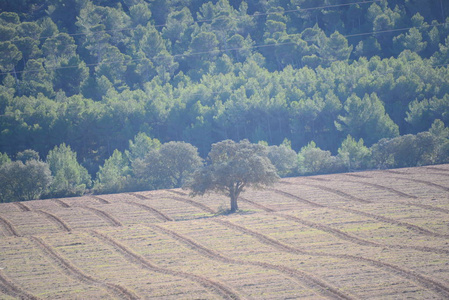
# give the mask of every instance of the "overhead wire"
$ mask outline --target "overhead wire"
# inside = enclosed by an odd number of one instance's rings
[[[236,19],[250,17],[256,17],[282,13],[282,14],[289,13],[308,11],[325,9],[342,7],[347,6],[363,4],[370,4],[383,1],[384,0],[362,0],[364,1],[355,2],[340,4],[328,5],[306,8],[302,8],[287,10],[272,11],[263,13],[257,12],[253,14],[241,16],[219,16],[215,18],[198,20],[189,23],[189,25],[197,23],[201,23],[212,22],[217,20],[232,19]],[[136,25],[138,26],[116,29],[104,30],[100,30],[92,32],[88,32],[68,33],[61,32],[57,34],[36,38],[41,39],[55,38],[61,34],[65,34],[69,36],[81,36],[91,34],[107,33],[111,33],[125,31],[133,31],[138,29],[140,25]],[[153,25],[156,28],[161,27],[165,27],[169,25],[169,23]],[[12,41],[15,39],[10,39],[8,40],[2,40],[5,41]]]
[[[285,42],[283,43],[277,43],[263,44],[234,48],[220,49],[205,51],[176,54],[170,56],[174,58],[200,55],[214,53],[220,53],[234,51],[239,51],[271,47],[275,47],[287,45],[295,45],[297,42]],[[393,32],[404,31],[416,28],[416,29],[449,25],[449,21],[444,23],[431,24],[401,28],[378,31],[374,31],[362,33],[342,35],[343,37],[348,38],[364,36],[385,34]],[[123,63],[127,64],[140,61],[154,59],[157,55],[151,57],[127,59],[128,60],[104,61],[96,63],[85,64],[86,67],[95,67],[95,66],[112,64]],[[378,2],[383,0],[373,0],[369,1],[364,1],[335,5],[331,5],[309,8],[290,10],[285,12],[295,12],[303,10],[309,10],[352,5],[355,4],[362,4]],[[33,69],[35,70],[9,71],[0,72],[0,75],[30,73],[43,71],[40,69]],[[60,66],[56,67],[46,66],[42,66],[46,70],[73,69],[79,66]],[[281,10],[277,12],[268,12],[259,15],[267,15],[282,12]],[[204,20],[195,22],[201,22],[212,21],[222,18],[220,17],[214,19]],[[316,39],[305,39],[304,42],[316,42]],[[99,31],[94,33],[106,32],[108,31]],[[258,14],[248,15],[251,16],[258,16]],[[165,24],[159,26],[167,26]]]
[[[255,49],[262,48],[282,46],[287,45],[295,45],[297,42],[286,42],[282,43],[262,44],[257,45],[234,48],[221,49],[205,51],[176,54],[172,55],[173,58],[180,57],[184,57],[207,54],[214,53],[219,53],[231,51],[238,51]],[[431,27],[437,27],[447,25],[449,25],[449,22],[436,24],[408,27],[388,30],[376,31],[355,34],[341,35],[346,38],[347,38],[371,35],[377,35],[401,31],[406,31],[412,29],[417,29]],[[84,64],[87,67],[94,67],[100,65],[122,63],[130,63],[144,60],[149,59],[154,59],[157,55],[156,56],[149,58],[148,57],[142,58],[129,59],[124,61],[123,60],[111,61],[104,61],[97,63]],[[12,71],[4,72],[0,72],[0,75],[30,73],[34,72],[38,72],[43,71],[40,69],[36,69],[32,70]],[[57,67],[43,67],[48,70],[68,69],[76,68],[79,66],[59,66]],[[305,42],[315,42],[315,39],[306,39]]]

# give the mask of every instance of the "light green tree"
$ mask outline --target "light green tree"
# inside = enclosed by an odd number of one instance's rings
[[[436,138],[436,145],[434,163],[445,163],[449,162],[449,128],[444,126],[446,125],[440,120],[436,118],[428,132]]]
[[[338,150],[338,156],[342,162],[349,171],[354,170],[364,169],[368,166],[369,160],[371,153],[370,149],[365,146],[362,138],[357,142],[352,136],[348,135],[346,139],[342,142],[341,146]]]
[[[47,156],[46,161],[53,176],[53,181],[49,188],[48,196],[53,197],[64,197],[82,195],[91,184],[91,178],[86,169],[77,162],[77,154],[70,149],[72,148],[64,143],[54,147],[53,150],[50,150]]]
[[[1,153],[0,151],[0,166],[4,164],[12,162],[11,161],[11,160],[7,154],[8,153]]]
[[[318,147],[314,141],[311,141],[310,143],[302,148],[301,149],[298,154],[298,169],[300,174],[318,174],[333,173],[341,170],[341,163],[337,157],[333,156],[330,151],[323,150]]]
[[[115,193],[122,192],[126,191],[129,183],[130,173],[131,172],[130,167],[129,161],[117,148],[109,158],[105,160],[103,166],[100,166],[99,170],[96,175],[96,180],[95,178],[93,189],[95,193]]]
[[[161,145],[160,141],[157,139],[152,139],[146,134],[140,131],[134,138],[134,140],[129,140],[129,150],[125,150],[125,154],[131,162],[137,159],[144,159],[147,154],[151,151],[160,149]]]

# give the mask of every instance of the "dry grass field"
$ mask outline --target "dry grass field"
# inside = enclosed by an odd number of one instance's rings
[[[308,299],[334,298],[354,299],[449,299],[449,165],[281,179],[273,188],[258,191],[248,190],[240,197],[240,213],[229,215],[216,214],[220,207],[229,206],[226,197],[214,195],[192,198],[183,190],[165,190],[0,204],[0,299],[7,299]]]

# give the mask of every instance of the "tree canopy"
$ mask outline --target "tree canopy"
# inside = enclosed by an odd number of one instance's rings
[[[446,127],[449,123],[449,4],[441,0],[404,1],[400,0],[361,1],[257,0],[240,1],[230,0],[161,1],[139,0],[76,0],[68,1],[0,0],[0,152],[15,161],[19,152],[31,149],[43,158],[63,144],[75,154],[77,162],[93,180],[96,191],[114,190],[105,183],[114,174],[127,181],[119,190],[178,186],[185,179],[184,175],[165,174],[160,182],[142,170],[160,170],[156,162],[150,167],[147,151],[155,157],[162,154],[158,148],[171,142],[186,143],[197,149],[199,156],[205,159],[213,144],[224,140],[264,142],[271,147],[279,147],[284,140],[290,141],[289,148],[270,148],[269,154],[281,176],[376,166],[397,166],[412,163],[386,157],[386,149],[393,151],[409,138],[428,131],[437,119]],[[89,188],[90,177],[65,184],[70,176],[51,174],[65,192],[72,185],[76,194],[85,186]],[[445,161],[447,146],[442,139],[436,139],[436,156],[426,159],[417,154],[418,163]],[[363,147],[368,147],[379,162],[373,164]],[[79,170],[69,154],[71,162],[65,170]],[[386,141],[402,141],[388,148]],[[293,163],[293,152],[300,153],[299,159]],[[424,135],[414,142],[426,140]]]
[[[277,181],[278,177],[276,170],[267,155],[267,150],[265,146],[257,144],[251,144],[248,140],[244,140],[237,143],[231,140],[227,140],[213,144],[205,166],[197,170],[193,175],[191,180],[185,186],[191,190],[191,195],[202,195],[211,191],[222,193],[230,198],[230,212],[236,212],[238,209],[238,198],[241,192],[246,188],[258,188],[264,186],[271,185]]]

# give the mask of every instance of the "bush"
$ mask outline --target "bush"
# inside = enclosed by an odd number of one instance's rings
[[[338,157],[332,156],[330,151],[322,150],[316,146],[315,142],[312,141],[306,146],[302,148],[298,154],[298,170],[301,175],[319,174],[334,173],[339,172],[343,170],[343,165],[341,161]]]
[[[31,159],[24,163],[21,161],[8,162],[0,166],[0,202],[7,202],[24,201],[36,199],[39,199],[42,194],[49,186],[52,180],[51,172],[47,164],[41,161]]]
[[[436,158],[438,146],[438,141],[435,136],[428,132],[423,132],[416,135],[409,134],[391,139],[383,139],[374,145],[372,147],[372,154],[374,165],[378,168],[396,168],[418,166],[432,164],[436,162]]]
[[[282,144],[279,146],[269,146],[267,155],[271,162],[276,168],[278,175],[282,177],[285,177],[292,174],[297,167],[297,153],[293,150],[287,145]]]

